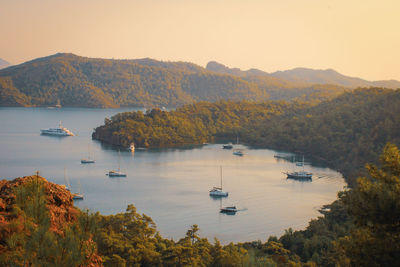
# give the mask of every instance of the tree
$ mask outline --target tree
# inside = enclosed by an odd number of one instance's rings
[[[353,218],[356,228],[352,231],[350,235],[340,239],[336,244],[339,257],[338,261],[340,265],[367,266],[398,266],[400,262],[400,151],[395,145],[388,143],[385,147],[383,153],[380,158],[381,167],[369,164],[366,167],[369,173],[369,177],[363,177],[358,179],[358,187],[353,190],[347,191],[343,194],[342,198],[349,214]]]

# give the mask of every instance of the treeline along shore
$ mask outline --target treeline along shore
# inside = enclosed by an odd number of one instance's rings
[[[201,102],[184,106],[172,111],[163,111],[159,109],[148,110],[145,114],[141,111],[121,113],[105,120],[105,124],[96,128],[93,133],[93,138],[109,144],[126,147],[133,143],[137,147],[167,147],[218,141],[235,141],[239,136],[241,142],[255,147],[270,148],[305,154],[343,173],[350,186],[354,185],[356,176],[364,173],[364,166],[366,162],[377,162],[378,156],[387,142],[400,145],[400,90],[395,90],[376,88],[367,88],[345,93],[331,100],[315,105],[297,102],[269,101],[260,103],[244,101],[237,102],[229,101],[220,101],[215,103]]]

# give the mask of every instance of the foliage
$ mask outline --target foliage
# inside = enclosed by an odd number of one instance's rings
[[[286,90],[285,81],[267,80],[263,77],[251,80],[240,77],[212,72],[194,64],[181,62],[162,62],[149,59],[129,60],[94,59],[82,57],[71,54],[57,54],[48,57],[36,59],[32,61],[0,70],[0,106],[53,106],[59,102],[64,106],[93,107],[110,107],[129,106],[152,107],[176,107],[196,101],[241,100],[262,101],[268,99],[270,93],[274,95],[273,99],[286,100],[297,98],[317,100],[328,99],[340,93],[345,89],[336,86],[322,85],[316,90],[311,86],[306,87],[299,85]]]
[[[79,216],[76,222],[65,226],[61,234],[54,232],[50,227],[50,216],[48,210],[46,196],[43,181],[38,179],[26,184],[16,187],[14,193],[16,197],[13,215],[16,218],[6,225],[6,231],[11,234],[2,242],[2,253],[0,257],[0,266],[71,266],[88,265],[92,255],[96,252],[96,247],[94,243],[90,241],[95,226],[94,217],[87,212],[82,212]]]
[[[277,102],[253,103],[245,101],[238,102],[226,101],[220,101],[216,103],[201,102],[181,107],[169,112],[158,109],[153,109],[144,114],[140,111],[136,112],[129,112],[118,114],[109,119],[105,119],[105,125],[96,128],[92,136],[96,139],[115,145],[127,147],[132,143],[139,147],[162,147],[189,144],[199,144],[212,141],[216,138],[221,138],[235,140],[240,130],[246,125],[251,125],[270,116],[285,113],[303,106],[297,103]]]
[[[281,116],[270,117],[260,121],[250,127],[243,128],[241,132],[241,139],[252,145],[272,148],[305,154],[343,173],[351,187],[356,184],[354,178],[363,173],[363,165],[367,162],[375,162],[386,143],[391,142],[398,145],[400,144],[400,97],[400,89],[395,91],[375,88],[368,89],[358,89],[352,92],[345,93],[333,100],[299,110],[294,113],[286,113]]]
[[[356,228],[352,230],[350,235],[340,239],[336,244],[338,252],[338,263],[344,266],[348,265],[355,266],[397,266],[400,261],[400,150],[394,145],[389,143],[385,146],[384,151],[380,158],[381,168],[371,164],[367,165],[369,177],[363,177],[358,179],[358,187],[353,190],[345,192],[342,198],[350,216],[353,218]]]

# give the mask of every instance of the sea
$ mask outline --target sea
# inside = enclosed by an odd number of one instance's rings
[[[200,236],[208,238],[211,243],[216,237],[224,244],[231,242],[242,242],[260,240],[264,242],[271,236],[280,236],[288,229],[300,230],[306,228],[310,220],[321,216],[319,209],[337,199],[337,193],[345,188],[346,184],[341,174],[333,170],[307,160],[306,156],[304,166],[296,166],[296,162],[302,159],[302,155],[247,146],[242,144],[234,144],[234,149],[242,149],[244,156],[233,155],[233,150],[222,149],[222,144],[213,144],[176,148],[137,150],[133,152],[104,144],[90,138],[94,128],[103,124],[105,118],[109,118],[120,112],[135,111],[139,109],[40,108],[22,108],[0,107],[0,179],[12,180],[17,177],[32,175],[37,171],[50,182],[71,186],[71,192],[81,192],[85,199],[74,201],[77,207],[106,215],[124,212],[129,204],[134,204],[138,213],[147,215],[152,218],[162,236],[176,241],[184,237],[186,232],[192,225],[197,224],[200,229]],[[76,135],[67,137],[58,137],[41,135],[39,130],[56,127],[61,123]],[[302,181],[287,179],[284,172],[304,169],[313,173],[313,181]],[[222,183],[223,191],[229,191],[229,196],[225,198],[213,198],[209,196],[209,190]],[[127,177],[107,177],[107,172],[118,168],[127,174]],[[220,213],[220,207],[235,205],[239,211],[233,214]],[[94,164],[81,164],[80,160],[89,157],[96,159]]]

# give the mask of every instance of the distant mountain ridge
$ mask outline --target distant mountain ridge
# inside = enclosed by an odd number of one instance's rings
[[[352,77],[341,74],[332,69],[320,70],[305,68],[295,68],[290,70],[280,71],[269,73],[256,69],[252,69],[245,71],[243,71],[238,68],[230,68],[214,61],[210,61],[205,68],[215,72],[229,74],[241,77],[258,76],[273,77],[290,82],[303,85],[310,84],[329,84],[347,87],[349,88],[366,87],[384,87],[394,89],[400,88],[400,81],[394,80],[390,80],[370,81],[355,77]]]
[[[83,57],[68,53],[60,53],[37,59],[0,70],[0,106],[55,106],[59,101],[62,106],[91,107],[160,107],[164,106],[175,107],[190,103],[201,101],[207,101],[214,102],[222,99],[235,101],[244,100],[252,101],[279,100],[321,101],[335,97],[345,91],[344,87],[333,85],[315,85],[295,83],[265,74],[256,70],[250,70],[248,75],[240,76],[212,71],[192,63],[182,62],[167,62],[154,60],[149,58],[128,60],[120,60]]]
[[[10,63],[5,60],[0,58],[0,69],[6,68],[7,67],[11,65]]]

